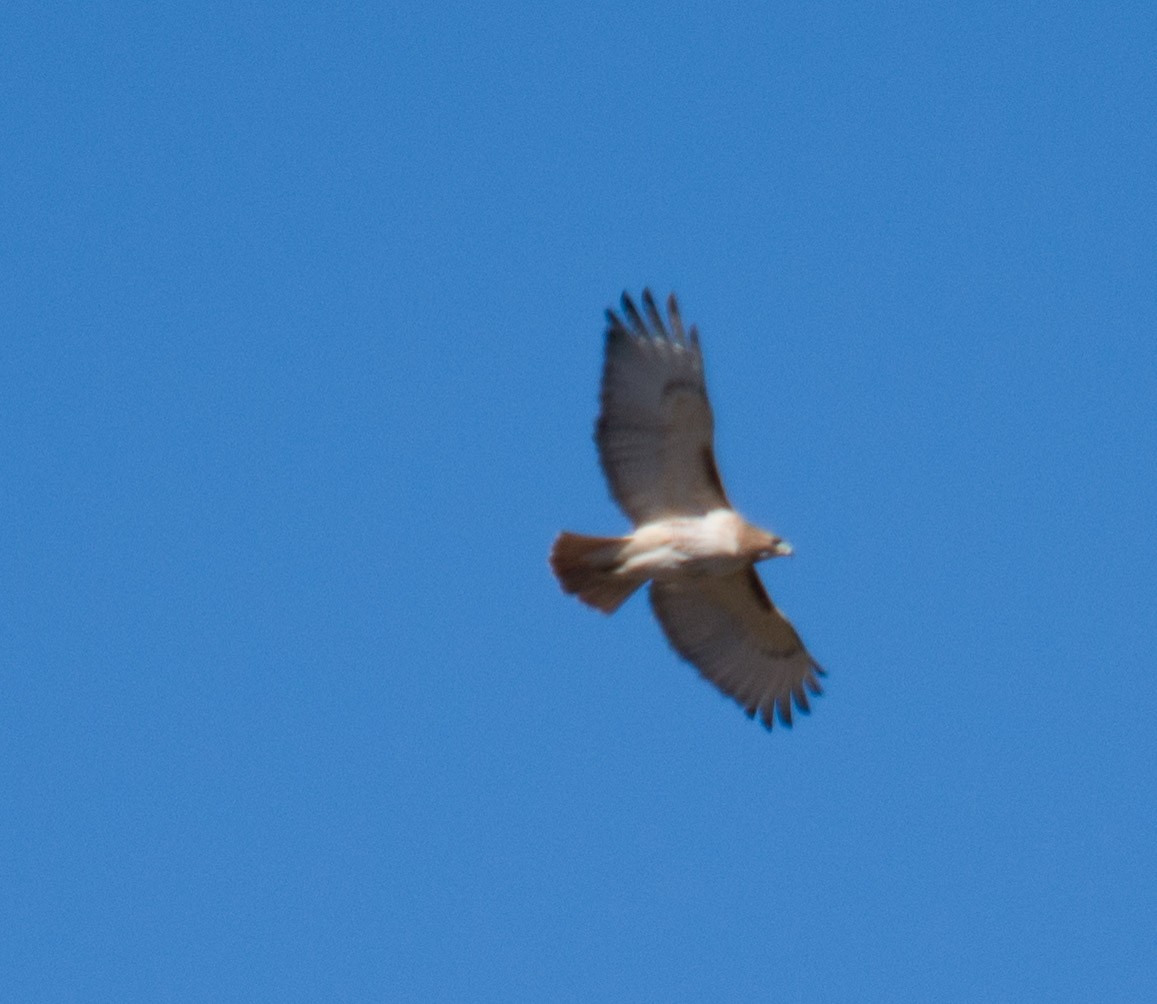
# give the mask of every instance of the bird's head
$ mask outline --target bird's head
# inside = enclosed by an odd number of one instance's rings
[[[748,525],[742,535],[741,544],[742,549],[756,561],[761,561],[777,557],[790,556],[794,553],[791,545],[785,540],[773,534],[755,527]]]
[[[770,546],[764,549],[761,555],[761,560],[770,558],[786,556],[791,556],[795,553],[792,547],[787,541],[769,534],[771,542]]]

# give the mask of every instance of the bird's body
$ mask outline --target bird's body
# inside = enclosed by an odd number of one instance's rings
[[[636,527],[625,537],[594,537],[566,532],[559,535],[551,551],[551,564],[564,590],[605,613],[614,612],[639,587],[649,581],[652,606],[673,647],[722,690],[771,727],[774,712],[790,726],[793,706],[808,711],[807,691],[821,692],[817,676],[823,672],[767,595],[754,569],[755,562],[792,553],[786,541],[745,521],[728,503],[713,455],[713,420],[707,397],[697,330],[684,331],[674,296],[668,300],[669,331],[648,290],[643,293],[646,322],[625,293],[621,304],[630,328],[610,310],[596,443],[613,494]]]
[[[639,582],[702,575],[724,575],[741,569],[760,559],[777,546],[775,539],[749,524],[733,510],[720,508],[701,516],[670,517],[643,524],[625,538],[617,553],[618,561],[613,574]]]

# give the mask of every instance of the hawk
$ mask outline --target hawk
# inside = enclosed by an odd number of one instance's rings
[[[730,506],[714,457],[713,425],[697,328],[684,329],[675,295],[668,297],[666,323],[649,290],[643,290],[643,314],[625,292],[622,297],[622,317],[608,309],[604,366],[595,441],[612,496],[634,525],[633,533],[622,537],[587,536],[563,531],[554,541],[549,562],[564,591],[610,615],[647,581],[652,608],[672,647],[712,683],[770,729],[776,717],[790,728],[794,709],[809,712],[808,693],[819,695],[822,669],[809,653],[794,628],[770,599],[755,569],[756,562],[793,553],[787,541],[749,523]]]

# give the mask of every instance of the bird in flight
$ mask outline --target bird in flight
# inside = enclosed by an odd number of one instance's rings
[[[595,441],[612,496],[634,524],[633,533],[620,537],[589,536],[563,531],[554,541],[549,562],[564,591],[606,614],[614,613],[641,585],[649,581],[651,606],[672,647],[704,676],[770,729],[776,716],[790,728],[794,709],[809,712],[808,692],[819,695],[821,670],[791,624],[773,604],[754,567],[756,562],[793,553],[788,542],[747,522],[730,506],[714,457],[712,410],[708,400],[697,328],[684,329],[674,294],[668,298],[666,323],[649,290],[643,290],[643,314],[625,292],[622,297],[622,317],[608,309],[605,356]]]

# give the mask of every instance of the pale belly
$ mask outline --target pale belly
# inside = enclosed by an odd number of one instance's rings
[[[739,516],[728,510],[721,510],[702,517],[679,517],[643,525],[636,530],[624,551],[618,573],[634,577],[663,579],[702,575],[723,576],[742,569],[750,564],[750,558],[740,553],[738,543]]]

